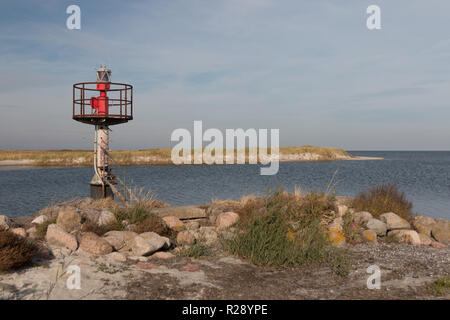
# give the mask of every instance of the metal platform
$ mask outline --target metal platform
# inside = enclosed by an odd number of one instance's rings
[[[115,125],[128,122],[129,121],[134,119],[131,115],[119,116],[121,115],[110,115],[106,116],[98,115],[74,115],[73,118],[75,120],[86,124],[97,125],[107,125],[105,126]]]
[[[115,125],[128,122],[133,119],[133,88],[130,84],[116,83],[108,83],[107,89],[102,91],[107,93],[107,102],[106,110],[102,113],[100,113],[91,105],[92,99],[98,96],[102,90],[99,90],[97,86],[98,82],[82,82],[73,85],[73,119],[86,124],[97,125]]]

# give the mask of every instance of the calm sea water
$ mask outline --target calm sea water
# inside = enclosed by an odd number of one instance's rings
[[[259,176],[259,165],[176,166],[145,166],[126,167],[127,176],[132,179],[136,186],[150,189],[156,194],[157,198],[173,205],[199,204],[208,202],[215,198],[222,199],[238,199],[243,195],[252,193],[262,195],[270,187],[283,186],[292,192],[295,185],[301,186],[302,190],[325,190],[333,174],[337,170],[337,190],[339,195],[352,196],[372,186],[382,183],[395,183],[414,205],[414,211],[434,217],[450,218],[450,152],[398,152],[352,151],[352,155],[384,157],[383,161],[296,162],[290,163],[280,163],[279,173],[275,176]],[[86,197],[89,193],[88,183],[94,174],[92,168],[22,168],[2,167],[0,171],[0,213],[13,217],[31,215],[44,207],[53,203],[78,197]]]

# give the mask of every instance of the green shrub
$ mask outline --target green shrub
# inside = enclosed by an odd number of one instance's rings
[[[198,239],[193,244],[189,246],[183,247],[182,248],[180,252],[181,255],[186,257],[197,258],[204,256],[208,256],[211,255],[211,247],[208,245],[206,243],[203,239]]]
[[[228,244],[229,252],[248,259],[257,265],[271,266],[292,267],[315,263],[330,263],[339,275],[346,275],[349,265],[346,256],[328,242],[326,233],[321,226],[323,220],[334,207],[334,201],[325,194],[312,192],[302,197],[291,195],[279,189],[266,195],[265,211],[263,214],[255,213],[249,222],[240,225],[238,230]]]
[[[432,284],[430,288],[433,295],[440,296],[446,295],[449,291],[450,293],[450,277],[444,277],[439,279]]]
[[[8,231],[0,231],[0,271],[7,271],[17,269],[29,263],[34,255],[37,251],[37,247],[31,242],[27,239],[14,234]]]
[[[406,220],[410,220],[412,216],[412,203],[407,200],[405,195],[403,192],[399,192],[395,185],[387,184],[383,184],[378,186],[370,188],[368,191],[360,193],[353,201],[353,206],[356,211],[369,211],[376,219],[382,214],[388,212],[393,212]]]

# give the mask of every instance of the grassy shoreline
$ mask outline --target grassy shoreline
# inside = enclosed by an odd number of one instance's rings
[[[0,165],[9,166],[19,165],[36,166],[40,167],[51,166],[65,166],[70,167],[91,166],[93,162],[93,151],[87,150],[0,150]],[[311,146],[303,146],[299,147],[280,147],[280,162],[293,161],[323,161],[346,160],[374,160],[378,158],[367,158],[354,156],[341,149]],[[173,165],[170,148],[154,148],[156,149],[133,150],[117,150],[111,151],[112,157],[121,165],[127,166],[136,165]],[[246,163],[249,163],[249,149],[247,148],[245,153],[246,155]],[[235,158],[238,150],[234,150]],[[194,155],[194,149],[190,152]],[[270,148],[268,152],[270,155]]]

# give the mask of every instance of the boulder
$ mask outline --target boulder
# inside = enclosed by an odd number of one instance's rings
[[[354,213],[354,219],[353,219],[355,223],[362,225],[364,225],[368,220],[373,218],[372,214],[368,212],[364,211],[362,211]]]
[[[160,252],[156,252],[150,257],[155,258],[165,260],[171,259],[175,257],[175,255],[169,252],[159,251]]]
[[[9,230],[11,231],[11,232],[21,237],[26,237],[27,235],[27,234],[24,228],[14,228]]]
[[[240,208],[242,204],[241,203],[240,201],[226,200],[222,200],[224,201],[216,201],[210,204],[207,209],[206,212],[208,217],[211,224],[215,224],[216,219],[218,215],[224,212],[234,211]]]
[[[48,217],[45,215],[41,215],[37,217],[30,223],[37,225],[39,225],[45,223],[47,220],[48,222]]]
[[[370,242],[376,244],[377,244],[377,233],[373,230],[364,230],[362,233],[362,237],[364,241]]]
[[[435,220],[438,225],[448,230],[450,230],[450,220],[448,220],[441,218],[439,218]]]
[[[11,225],[11,221],[8,217],[4,215],[0,215],[0,231],[5,231],[9,230],[9,229]]]
[[[178,217],[174,216],[167,216],[162,218],[169,228],[176,231],[180,231],[183,229],[184,225],[184,224]]]
[[[75,236],[65,231],[56,224],[50,224],[47,229],[46,237],[46,241],[51,245],[59,246],[67,248],[73,251],[74,251],[78,248],[78,244],[77,240]]]
[[[387,227],[388,230],[409,229],[411,228],[409,222],[392,212],[388,212],[381,215],[380,216],[380,220],[385,223],[386,223]]]
[[[426,216],[420,215],[414,217],[412,224],[415,229],[420,233],[427,235],[429,237],[431,236],[431,232],[432,228],[436,225],[436,221],[432,218]]]
[[[172,216],[174,216],[180,219],[186,219],[205,218],[206,216],[206,210],[195,206],[181,206],[179,207],[166,207],[153,209],[152,212],[161,217]]]
[[[108,231],[104,236],[104,238],[115,250],[120,251],[118,250],[128,251],[128,249],[132,247],[131,246],[132,241],[138,234],[134,232],[130,231]]]
[[[419,233],[419,235],[421,242],[422,245],[427,245],[425,246],[431,245],[431,244],[433,241],[429,236],[423,233]]]
[[[177,237],[176,240],[179,245],[190,245],[194,243],[196,238],[195,237],[195,232],[192,230],[188,230],[177,233]]]
[[[449,231],[446,227],[445,229],[445,225],[437,224],[432,228],[431,233],[432,237],[439,242],[446,243],[450,243],[450,229]]]
[[[138,236],[141,236],[142,238],[151,240],[156,238],[160,238],[164,240],[165,241],[165,245],[160,249],[165,250],[166,250],[170,248],[172,244],[170,239],[166,237],[160,235],[154,232],[144,232],[146,233],[142,233]]]
[[[338,208],[337,213],[338,216],[341,217],[345,215],[348,210],[348,207],[345,205],[338,205],[337,208]]]
[[[340,232],[332,231],[328,233],[328,239],[332,244],[333,245],[338,247],[342,246],[346,244],[346,239],[342,232]]]
[[[67,232],[71,232],[80,228],[81,226],[81,217],[79,213],[72,209],[67,209],[65,210],[61,210],[58,215],[57,219],[56,224],[65,231]]]
[[[132,253],[136,256],[148,256],[161,249],[167,247],[166,238],[162,237],[155,233],[151,232],[149,232],[136,236],[132,241],[131,247]]]
[[[114,214],[111,212],[107,210],[102,210],[98,218],[97,224],[100,226],[110,225],[115,222],[116,222],[116,218]]]
[[[194,233],[194,236],[196,240],[204,241],[206,245],[210,245],[214,243],[218,240],[218,235],[214,227],[211,227],[203,226]]]
[[[405,243],[415,245],[420,245],[421,243],[420,237],[418,233],[416,231],[412,230],[393,230],[388,232],[388,236],[392,237],[395,240],[400,243]]]
[[[387,231],[387,225],[383,222],[377,219],[373,218],[371,218],[366,222],[365,227],[369,230],[375,231],[378,236],[385,236]]]
[[[446,247],[446,245],[436,241],[432,241],[431,246],[434,248],[441,249]]]
[[[232,212],[228,211],[230,212],[225,212],[218,215],[215,222],[217,229],[224,229],[232,226],[236,224],[239,220],[239,215],[236,213]]]
[[[105,255],[110,253],[113,251],[113,247],[103,238],[102,238],[94,233],[90,232],[88,232],[83,234],[81,239],[80,246],[81,249],[86,252],[97,255]]]
[[[331,232],[343,232],[343,228],[341,224],[338,223],[340,222],[332,222],[332,223],[328,225],[328,230]]]

